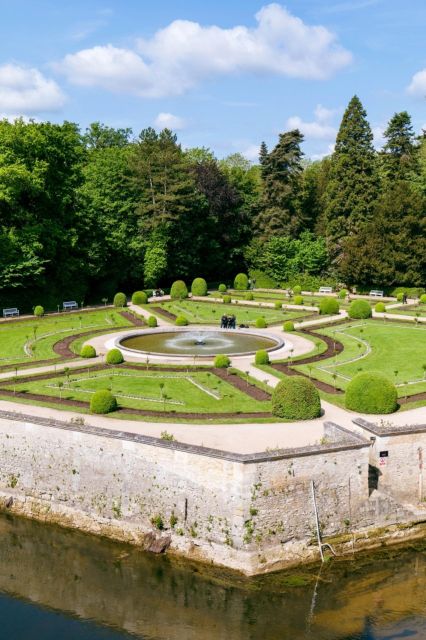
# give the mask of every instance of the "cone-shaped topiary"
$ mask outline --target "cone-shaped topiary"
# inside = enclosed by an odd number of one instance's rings
[[[347,295],[348,293],[346,289],[343,289],[339,291],[338,296],[339,299],[344,299]]]
[[[117,293],[116,293],[114,297],[113,302],[114,307],[123,307],[127,306],[127,298],[125,294],[121,292]]]
[[[327,297],[320,300],[319,306],[319,313],[323,315],[334,315],[339,313],[340,308],[339,303],[337,299],[332,297]]]
[[[97,414],[106,414],[115,411],[117,408],[117,403],[116,399],[109,390],[97,390],[92,396],[90,402],[90,412]]]
[[[191,291],[192,295],[197,296],[206,296],[207,294],[208,289],[206,280],[203,278],[195,278],[192,283],[191,287]]]
[[[265,365],[269,364],[270,361],[268,352],[265,350],[258,350],[255,355],[255,364],[258,365]]]
[[[86,358],[93,358],[97,356],[95,348],[91,345],[84,345],[81,350],[80,355],[81,357]]]
[[[226,368],[230,366],[231,362],[230,358],[226,355],[222,354],[220,354],[215,357],[214,362],[214,367],[219,368]]]
[[[376,372],[364,372],[356,375],[350,382],[346,390],[345,399],[345,404],[346,408],[356,412],[371,414],[386,414],[394,412],[397,408],[397,391],[395,386],[387,377],[380,373]]]
[[[124,359],[122,354],[120,350],[116,348],[114,348],[107,352],[106,359],[106,363],[110,365],[116,365],[120,364],[124,362]]]
[[[34,309],[34,315],[37,317],[42,317],[44,314],[44,310],[43,306],[39,305],[36,305]]]
[[[158,326],[158,322],[156,317],[154,316],[149,316],[147,321],[149,329],[150,328],[155,328]]]
[[[132,303],[136,305],[147,304],[148,302],[148,298],[147,294],[143,291],[137,291],[133,293],[132,298]]]
[[[300,295],[302,290],[301,286],[297,285],[296,284],[293,288],[293,295]]]
[[[175,324],[177,326],[187,326],[189,323],[188,319],[184,316],[182,315],[180,315],[176,317]]]
[[[294,304],[297,305],[303,305],[303,297],[300,295],[295,295],[293,301]]]
[[[248,277],[247,275],[243,273],[238,273],[234,280],[234,289],[239,290],[244,290],[248,289]]]
[[[386,307],[384,303],[382,302],[378,302],[375,306],[375,311],[379,313],[383,313],[386,312]]]
[[[218,291],[221,293],[226,293],[227,289],[227,286],[224,284],[220,284],[218,288]]]
[[[283,325],[283,330],[286,332],[291,332],[295,330],[294,323],[291,321],[285,321]]]
[[[348,312],[349,317],[353,319],[366,319],[372,317],[372,312],[371,305],[365,300],[359,299],[351,302]]]
[[[184,299],[188,297],[188,290],[186,285],[184,281],[182,280],[176,280],[172,285],[170,292],[171,299]]]
[[[258,317],[255,322],[256,329],[257,328],[262,329],[267,328],[267,324],[265,318],[262,317]]]
[[[319,392],[310,380],[301,376],[289,376],[279,382],[275,388],[272,395],[272,413],[281,418],[296,420],[313,419],[319,417],[321,413],[321,408]]]

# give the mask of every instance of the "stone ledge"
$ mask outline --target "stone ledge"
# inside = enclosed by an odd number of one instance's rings
[[[354,424],[377,436],[393,436],[411,434],[426,432],[426,424],[410,425],[402,425],[400,426],[391,424],[387,425],[387,424],[378,425],[359,417],[352,420]]]

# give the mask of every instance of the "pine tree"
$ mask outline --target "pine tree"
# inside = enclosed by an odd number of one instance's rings
[[[386,140],[381,157],[381,161],[384,177],[391,180],[402,179],[409,178],[413,171],[418,170],[418,148],[415,143],[415,138],[410,115],[405,111],[396,114],[392,117],[384,134]]]

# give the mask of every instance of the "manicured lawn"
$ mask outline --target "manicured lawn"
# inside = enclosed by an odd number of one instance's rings
[[[426,317],[426,304],[420,304],[418,305],[404,305],[395,309],[388,309],[388,313],[396,314],[401,315],[407,315],[415,317],[417,316],[422,317]]]
[[[259,292],[255,290],[251,291],[254,301],[268,303],[274,303],[278,301],[284,304],[294,304],[294,297],[289,297],[286,293],[281,290],[276,290],[276,292]],[[318,306],[320,302],[325,296],[302,295],[303,303],[308,306]],[[242,292],[234,290],[230,290],[229,293],[233,299],[244,301],[245,299],[246,292]],[[345,298],[342,300],[337,298],[341,309],[348,309],[350,302],[348,303]],[[223,294],[217,291],[211,293],[211,297],[222,297]]]
[[[15,392],[34,393],[41,396],[48,396],[51,401],[60,406],[63,399],[89,402],[92,395],[97,389],[109,389],[116,397],[120,407],[169,412],[174,411],[179,412],[202,413],[265,412],[270,411],[270,402],[256,400],[210,372],[174,372],[147,370],[129,370],[116,368],[76,373],[70,372],[69,380],[64,374],[38,380],[10,382],[0,388],[6,388]]]
[[[55,314],[29,320],[19,320],[0,324],[0,366],[6,366],[26,363],[35,363],[41,360],[60,358],[53,350],[53,345],[63,338],[83,332],[96,331],[103,329],[107,332],[113,331],[118,328],[130,326],[130,322],[113,309],[109,308],[104,310],[74,313]],[[90,336],[86,336],[77,344],[86,341]]]

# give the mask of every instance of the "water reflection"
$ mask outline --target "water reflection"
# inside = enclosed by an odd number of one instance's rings
[[[79,640],[125,640],[129,634],[149,640],[281,640],[302,638],[308,640],[362,640],[404,638],[426,638],[426,564],[424,548],[405,550],[389,550],[373,557],[364,556],[356,561],[313,570],[300,570],[292,574],[282,573],[249,581],[173,561],[169,558],[146,555],[135,549],[52,527],[0,515],[0,591],[14,597],[0,596],[1,638],[75,638]]]

